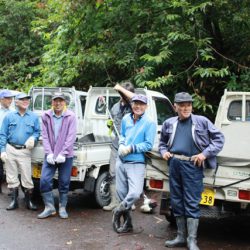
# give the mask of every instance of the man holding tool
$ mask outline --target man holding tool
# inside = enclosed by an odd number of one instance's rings
[[[120,131],[121,121],[125,114],[131,113],[130,99],[134,96],[134,87],[131,82],[126,81],[121,84],[122,85],[117,84],[114,88],[116,90],[121,94],[121,98],[112,108],[109,115],[110,115],[110,119],[108,121],[107,125],[114,131],[115,135],[114,139],[112,140],[110,160],[110,166],[109,171],[111,180],[110,181],[110,187],[111,201],[109,205],[103,207],[103,210],[107,211],[111,211],[118,205],[118,201],[116,197],[115,178],[115,168],[118,149],[119,137]]]

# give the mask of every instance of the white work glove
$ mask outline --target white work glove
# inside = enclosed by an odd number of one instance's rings
[[[54,154],[50,154],[46,156],[48,157],[46,159],[49,164],[54,165],[55,165]]]
[[[32,136],[30,137],[26,140],[26,141],[24,145],[26,146],[26,148],[30,150],[34,148],[35,142],[35,140],[33,136]]]
[[[66,157],[60,154],[56,157],[55,162],[58,163],[64,163],[66,161]]]
[[[130,145],[128,146],[124,146],[126,145],[121,144],[118,149],[118,155],[122,157],[124,157],[130,153],[131,153],[132,149]]]
[[[1,154],[1,158],[2,162],[4,162],[5,163],[8,157],[7,158],[7,153],[6,152],[2,152]]]

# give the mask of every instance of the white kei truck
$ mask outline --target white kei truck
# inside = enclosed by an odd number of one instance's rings
[[[70,190],[80,189],[94,194],[96,204],[102,207],[110,203],[109,182],[109,166],[111,138],[115,135],[110,136],[109,129],[106,124],[110,115],[109,111],[114,104],[119,101],[120,97],[119,93],[112,88],[104,87],[91,87],[87,92],[79,91],[74,88],[62,87],[32,87],[29,92],[32,98],[30,109],[37,114],[40,118],[43,112],[51,108],[51,99],[54,92],[63,92],[67,98],[68,108],[72,110],[76,114],[77,120],[77,139],[74,145],[74,157],[73,166],[71,174]],[[161,126],[165,119],[174,115],[173,107],[168,98],[162,94],[158,92],[145,89],[136,89],[136,93],[146,94],[149,102],[147,112],[158,125],[158,132],[160,134]],[[35,186],[35,194],[39,189],[39,181],[41,174],[41,170],[44,159],[44,153],[41,135],[39,140],[32,152],[32,175]],[[57,188],[57,173],[54,179],[54,187]],[[154,145],[158,145],[157,139]]]
[[[222,150],[217,157],[218,165],[216,169],[204,169],[204,190],[202,194],[202,198],[200,203],[201,213],[201,218],[209,218],[218,219],[233,216],[250,216],[250,92],[232,92],[225,90],[220,102],[215,121],[215,126],[222,131],[225,137],[225,144]],[[146,178],[146,185],[148,189],[162,191],[160,214],[165,215],[167,220],[173,224],[175,220],[171,208],[169,194],[169,170],[166,161],[161,158],[158,152],[153,151],[148,153],[148,160]]]

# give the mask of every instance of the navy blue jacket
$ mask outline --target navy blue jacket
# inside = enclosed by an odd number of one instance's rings
[[[205,117],[197,115],[191,114],[192,126],[192,135],[194,142],[200,151],[206,157],[205,166],[209,168],[216,168],[217,164],[216,155],[222,150],[224,143],[224,135],[216,128],[212,122]],[[159,150],[162,156],[167,152],[170,151],[174,138],[178,121],[178,116],[167,119],[164,123],[162,127],[160,141],[159,146]]]

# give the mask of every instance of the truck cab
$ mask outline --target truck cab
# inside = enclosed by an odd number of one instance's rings
[[[109,129],[106,124],[107,121],[110,117],[110,110],[114,104],[120,100],[120,94],[112,88],[104,87],[92,87],[86,92],[80,91],[73,88],[61,87],[35,87],[30,90],[29,94],[32,96],[31,109],[33,112],[37,113],[40,118],[43,112],[51,108],[51,99],[54,92],[63,92],[67,98],[68,108],[72,110],[76,115],[77,119],[77,139],[74,146],[74,158],[71,176],[70,190],[81,189],[94,194],[97,204],[102,207],[110,203],[109,182],[109,161],[111,148],[110,147],[114,134],[109,135]],[[161,130],[161,126],[163,122],[167,117],[171,117],[174,113],[172,105],[166,96],[158,92],[145,89],[136,89],[135,92],[143,94],[148,97],[148,108],[146,111],[158,125],[157,133],[159,134]],[[44,156],[45,158],[42,143],[42,136],[32,152],[32,167],[33,179],[37,190],[39,190],[39,182]],[[155,142],[155,149],[158,145],[158,136]],[[57,173],[55,176],[55,188],[57,184]]]
[[[203,178],[204,188],[200,204],[201,212],[201,217],[218,219],[225,217],[239,215],[250,215],[250,151],[249,147],[250,137],[250,92],[232,92],[225,90],[224,94],[221,99],[216,117],[215,124],[223,133],[225,137],[225,144],[222,150],[217,157],[218,165],[216,169],[204,169],[204,180]],[[169,194],[169,171],[167,161],[162,159],[158,152],[148,152],[148,159],[146,181],[146,185],[148,189],[162,191],[162,196],[160,213],[166,215],[168,222],[175,222],[171,210]]]

